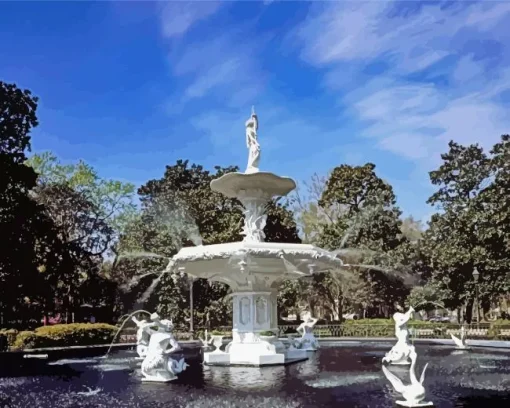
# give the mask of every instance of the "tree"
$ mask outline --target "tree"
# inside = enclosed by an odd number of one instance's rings
[[[103,293],[101,304],[113,301],[115,284],[102,274],[107,268],[101,266],[105,257],[115,250],[115,243],[130,219],[134,217],[136,208],[134,202],[134,185],[114,180],[103,180],[91,166],[82,161],[67,165],[62,164],[52,152],[32,155],[25,163],[38,173],[37,185],[31,192],[34,199],[43,206],[46,214],[53,222],[58,229],[59,237],[65,245],[65,249],[74,262],[74,267],[69,269],[65,296],[59,301],[67,310],[76,309],[82,303],[93,304],[97,299],[97,294]],[[109,309],[115,309],[111,303]]]
[[[356,267],[338,274],[324,274],[313,278],[310,283],[313,291],[320,293],[321,307],[335,319],[340,319],[345,308],[354,311],[378,309],[381,304],[390,304],[401,299],[408,292],[401,282],[393,277],[399,275],[398,271],[410,272],[412,268],[404,262],[413,258],[406,250],[414,251],[402,229],[402,223],[399,218],[400,211],[395,204],[396,200],[392,188],[375,174],[375,165],[369,163],[358,167],[342,165],[335,168],[328,177],[313,176],[309,183],[305,183],[305,191],[298,189],[292,200],[297,212],[300,225],[305,241],[336,252],[345,263],[357,265],[363,264],[374,267]]]
[[[54,293],[59,291],[60,284],[70,261],[63,248],[53,224],[46,216],[43,207],[30,198],[30,192],[36,183],[37,174],[23,163],[26,159],[25,152],[30,149],[30,131],[39,124],[36,117],[37,99],[27,90],[21,90],[13,84],[7,84],[0,81],[0,175],[0,232],[0,245],[2,249],[0,253],[0,311],[6,324],[26,326],[30,320],[38,322],[42,312],[53,299]]]
[[[52,152],[44,152],[40,154],[34,154],[25,163],[34,169],[38,175],[38,186],[36,190],[36,197],[45,204],[52,218],[66,229],[72,235],[72,231],[92,229],[95,233],[75,234],[88,241],[82,242],[84,248],[88,253],[98,255],[106,254],[110,250],[128,224],[136,214],[135,195],[135,186],[131,183],[126,183],[116,180],[110,180],[101,178],[93,167],[80,160],[76,164],[63,165]],[[74,211],[77,207],[81,211]]]
[[[476,266],[482,275],[478,284],[480,298],[484,310],[488,311],[492,302],[508,290],[509,282],[507,271],[510,265],[508,246],[508,208],[507,185],[505,181],[508,176],[508,136],[503,136],[501,142],[492,149],[491,156],[487,156],[479,145],[462,146],[450,141],[448,153],[441,155],[443,162],[438,170],[430,173],[432,184],[439,186],[438,191],[429,199],[429,203],[438,205],[444,212],[433,215],[429,228],[426,233],[425,248],[433,270],[432,277],[435,284],[442,291],[444,304],[450,308],[459,308],[466,307],[466,317],[469,322],[475,295],[475,283],[472,276],[473,270]]]

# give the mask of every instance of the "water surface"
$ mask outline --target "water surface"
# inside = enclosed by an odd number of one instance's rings
[[[381,359],[392,344],[346,342],[342,343],[327,343],[307,361],[286,367],[210,367],[194,364],[181,374],[178,380],[165,384],[141,383],[138,370],[140,363],[135,360],[133,352],[117,352],[107,359],[62,360],[50,363],[36,376],[0,378],[0,407],[19,408],[72,408],[77,407],[100,408],[213,408],[252,407],[256,408],[377,407],[394,407],[394,401],[399,398],[381,371]],[[425,363],[429,362],[425,380],[428,397],[438,407],[451,407],[510,406],[510,352],[478,349],[467,351],[455,351],[452,346],[431,346],[417,345],[419,375]],[[408,367],[390,367],[393,372],[408,382]]]

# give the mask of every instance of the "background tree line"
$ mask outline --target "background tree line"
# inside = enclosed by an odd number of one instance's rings
[[[88,163],[63,164],[50,152],[28,156],[31,130],[37,126],[37,98],[12,84],[0,83],[0,304],[1,327],[39,326],[43,315],[80,316],[88,313],[83,305],[90,305],[97,320],[114,321],[122,315],[141,307],[171,316],[183,327],[189,319],[189,290],[194,289],[195,324],[228,325],[231,318],[226,285],[197,280],[191,285],[188,277],[177,274],[161,274],[171,257],[183,246],[232,242],[242,239],[242,208],[240,202],[209,190],[210,181],[228,172],[239,170],[236,166],[216,167],[211,171],[185,160],[167,166],[161,178],[149,181],[137,189],[130,183],[103,179]],[[473,267],[480,271],[479,294],[484,313],[508,294],[510,278],[510,138],[506,134],[488,153],[478,145],[462,146],[451,141],[439,168],[429,174],[437,190],[428,201],[438,209],[426,227],[411,217],[403,219],[391,186],[377,176],[375,164],[360,166],[339,165],[326,177],[314,176],[290,197],[269,203],[266,241],[279,242],[310,243],[333,251],[352,267],[341,274],[318,274],[307,280],[282,282],[279,300],[280,316],[296,313],[305,308],[332,320],[341,320],[343,314],[355,312],[368,317],[390,316],[398,306],[430,301],[461,311],[462,318],[470,320],[474,297]]]

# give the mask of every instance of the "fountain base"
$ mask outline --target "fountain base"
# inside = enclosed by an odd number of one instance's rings
[[[177,377],[172,379],[154,378],[142,378],[141,381],[144,382],[148,382],[163,383],[167,383],[173,381],[177,379]]]
[[[393,362],[393,361],[389,363],[389,365],[398,366],[407,366],[411,364],[411,362],[409,361],[397,361]]]
[[[425,407],[434,405],[433,402],[414,402],[416,403],[405,401],[396,401],[396,404],[402,406],[412,408]]]
[[[298,349],[290,350],[277,350],[268,343],[264,342],[256,343],[231,343],[227,346],[228,352],[218,352],[204,353],[204,363],[207,365],[224,365],[257,366],[284,365],[300,361],[308,360],[307,351]]]

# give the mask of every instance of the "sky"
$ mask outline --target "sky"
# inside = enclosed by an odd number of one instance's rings
[[[377,174],[392,185],[403,213],[425,221],[436,211],[425,202],[434,191],[427,174],[437,167],[450,139],[463,144],[478,143],[488,149],[510,130],[510,117],[507,113],[510,100],[510,1],[453,2],[389,1],[231,1],[152,2],[116,1],[23,1],[0,1],[0,79],[30,90],[40,98],[38,114],[40,124],[32,134],[33,152],[51,150],[66,164],[82,159],[94,166],[102,177],[144,184],[147,180],[162,177],[166,166],[184,158],[207,167],[239,165],[244,172],[247,156],[244,125],[253,104],[259,118],[259,139],[262,149],[260,169],[296,179],[300,183],[315,173],[325,175],[337,165],[375,163]]]

